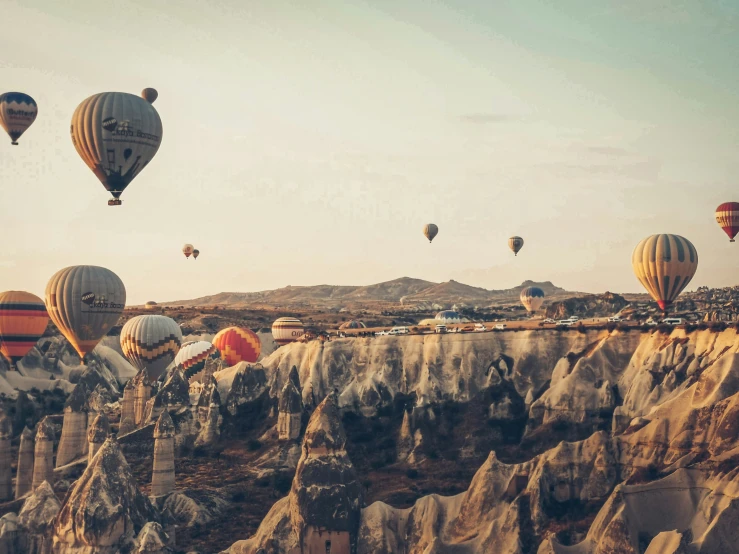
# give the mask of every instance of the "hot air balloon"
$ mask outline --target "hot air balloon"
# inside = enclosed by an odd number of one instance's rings
[[[135,95],[118,92],[106,92],[93,95],[82,102],[74,112],[71,125],[71,137],[77,151],[80,156],[114,198],[108,201],[108,205],[121,205],[120,195],[142,169],[148,165],[158,150],[162,139],[162,123],[156,110],[149,102]]]
[[[716,220],[719,225],[729,237],[731,242],[735,242],[734,238],[739,232],[739,203],[735,202],[727,202],[718,206],[715,213]]]
[[[93,350],[102,337],[116,324],[125,307],[126,291],[122,281],[115,273],[103,267],[82,265],[64,268],[52,276],[46,287],[45,302],[50,318],[79,354],[81,358]]]
[[[364,322],[356,320],[351,320],[344,323],[339,326],[339,330],[356,329],[362,329],[366,328],[366,324]]]
[[[26,94],[18,92],[8,92],[0,95],[0,123],[10,137],[12,145],[18,145],[18,140],[21,136],[33,123],[37,117],[38,109],[35,100],[30,96]]]
[[[193,254],[194,248],[192,244],[186,244],[182,247],[182,251],[186,258],[188,258]]]
[[[49,318],[44,302],[38,297],[30,293],[22,291],[7,291],[0,294],[0,351],[11,362],[11,366],[24,357],[33,347],[46,329]]]
[[[177,368],[183,371],[184,375],[188,379],[192,377],[204,368],[205,364],[208,359],[217,359],[221,357],[220,352],[216,346],[207,341],[195,341],[183,344],[174,361]]]
[[[423,229],[423,233],[430,243],[432,242],[435,237],[438,233],[438,226],[432,223],[430,223],[425,225]]]
[[[261,342],[258,336],[250,330],[237,327],[229,327],[218,332],[212,341],[213,345],[217,347],[223,358],[229,366],[233,366],[242,361],[251,363],[256,362],[261,351]]]
[[[193,258],[196,259],[197,259],[200,253],[201,252],[197,249],[194,249],[192,252]]]
[[[182,333],[178,324],[171,318],[161,315],[140,315],[130,319],[122,328],[120,336],[121,349],[128,360],[139,370],[145,369],[151,379],[156,380],[174,360],[182,343]]]
[[[636,276],[652,297],[656,301],[663,312],[667,312],[673,302],[694,276],[698,265],[698,257],[696,249],[691,242],[681,236],[670,234],[661,234],[650,236],[642,240],[636,247],[632,255],[632,266]]]
[[[509,248],[515,253],[513,254],[517,256],[517,253],[520,251],[524,244],[524,240],[518,236],[513,236],[508,239]]]
[[[141,93],[141,97],[148,102],[153,104],[158,97],[158,91],[153,88],[144,88]]]
[[[272,334],[275,342],[280,346],[284,345],[297,340],[299,338],[304,334],[304,327],[301,321],[292,317],[283,317],[276,320],[272,326]]]
[[[543,290],[538,287],[529,286],[523,289],[520,294],[520,300],[528,312],[532,313],[537,311],[543,303],[545,295]]]

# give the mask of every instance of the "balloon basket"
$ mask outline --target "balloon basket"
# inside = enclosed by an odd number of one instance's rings
[[[119,199],[112,199],[108,200],[108,205],[111,206],[118,206],[122,204],[122,201]]]
[[[12,145],[16,146],[20,144],[19,143],[15,141],[12,141],[11,144]]]

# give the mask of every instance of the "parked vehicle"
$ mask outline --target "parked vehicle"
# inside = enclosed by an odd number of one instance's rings
[[[608,322],[618,323],[624,321],[618,316],[613,316],[608,318]]]
[[[440,325],[436,325],[435,329],[435,333],[440,334],[448,332],[447,331],[447,329],[446,325],[442,324],[438,324]]]
[[[684,324],[686,322],[681,318],[666,318],[662,320],[662,323],[675,326]]]
[[[653,319],[651,318],[646,321],[646,325],[651,326],[656,326],[659,324]]]
[[[494,330],[499,330],[501,331],[506,329],[506,324],[504,323],[499,323],[494,326]]]
[[[554,324],[558,323],[554,320],[555,319],[549,318],[542,320],[542,323],[547,324]]]
[[[558,325],[569,326],[575,323],[573,321],[569,319],[563,319],[565,320],[560,320],[556,321],[557,326]]]
[[[410,330],[406,327],[394,327],[387,333],[390,335],[402,335],[409,334]]]
[[[487,330],[484,324],[480,323],[476,323],[474,327],[474,331],[477,332],[483,332]]]
[[[386,336],[390,333],[387,331],[377,331],[379,332],[375,332],[375,336]]]

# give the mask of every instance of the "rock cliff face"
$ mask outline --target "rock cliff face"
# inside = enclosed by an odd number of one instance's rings
[[[739,432],[739,338],[734,330],[720,332],[675,330],[671,334],[627,332],[526,332],[447,337],[403,337],[289,345],[263,361],[274,402],[289,384],[289,368],[298,366],[304,404],[324,399],[311,417],[290,495],[274,505],[253,538],[233,544],[231,554],[326,552],[332,552],[429,554],[433,553],[570,554],[739,553]],[[504,463],[494,451],[478,470],[466,492],[453,496],[426,495],[404,510],[378,501],[357,511],[363,493],[345,448],[337,409],[370,416],[398,396],[414,399],[411,409],[404,412],[397,448],[407,459],[424,439],[424,421],[444,425],[438,416],[445,401],[470,402],[480,398],[491,400],[487,422],[508,421],[522,413],[525,423],[520,445],[535,453],[523,461]],[[536,445],[549,445],[559,438],[566,439],[537,453]],[[336,509],[329,515],[317,508],[330,504]]]

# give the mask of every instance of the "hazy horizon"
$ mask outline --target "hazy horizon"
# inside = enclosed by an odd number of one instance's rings
[[[111,5],[86,0],[72,3],[32,0],[7,2],[3,11],[10,24],[0,39],[3,50],[1,92],[16,90],[32,95],[39,105],[38,119],[16,147],[0,135],[0,178],[5,185],[0,217],[9,235],[0,258],[0,290],[22,289],[42,296],[49,277],[62,267],[79,264],[101,265],[117,273],[126,285],[128,305],[189,299],[227,291],[246,292],[315,284],[367,285],[408,275],[440,283],[450,279],[489,289],[507,289],[529,279],[580,292],[643,292],[630,267],[631,252],[640,239],[654,233],[677,233],[691,240],[699,253],[699,270],[688,288],[734,285],[739,244],[730,244],[712,216],[718,203],[739,199],[739,105],[736,101],[739,71],[734,54],[739,48],[739,4],[720,2],[604,0],[597,6],[587,0],[492,2],[396,0],[299,2],[122,1]],[[121,207],[107,207],[108,194],[78,156],[68,134],[75,106],[93,93],[110,90],[137,93],[146,86],[160,91],[156,104],[164,128],[160,152],[124,193]],[[513,234],[524,237],[524,249],[514,258],[505,241]],[[202,251],[199,260],[186,260],[179,249],[187,241]],[[431,246],[420,231],[430,221],[441,229]]]

